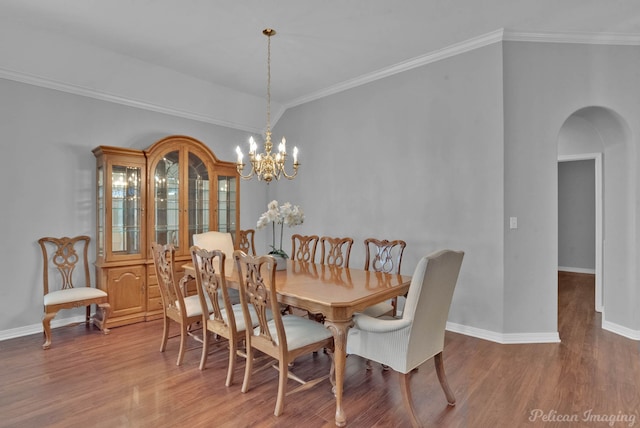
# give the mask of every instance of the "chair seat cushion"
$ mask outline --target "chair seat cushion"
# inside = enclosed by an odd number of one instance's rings
[[[321,341],[329,338],[333,335],[325,326],[315,321],[295,315],[283,315],[282,320],[286,334],[287,344],[289,350],[297,349],[313,343]],[[279,344],[275,325],[275,321],[271,320],[268,324],[268,326],[274,341]],[[254,330],[254,334],[258,335],[260,331],[259,326]]]
[[[391,301],[384,301],[366,308],[363,312],[365,314],[375,318],[392,313],[393,311],[393,306]]]
[[[201,316],[202,312],[200,301],[198,295],[193,295],[184,298],[184,302],[186,311],[186,317]],[[207,297],[206,301],[210,313],[212,310],[212,306]],[[179,307],[179,303],[176,301],[175,305]]]
[[[236,325],[236,330],[239,332],[245,331],[246,329],[245,321],[241,304],[233,304],[232,307]],[[253,306],[249,306],[249,311],[252,321],[252,327],[257,326],[259,322],[258,319],[257,314]],[[224,320],[228,323],[227,313],[226,308],[221,309],[221,314]],[[273,318],[270,310],[267,310],[266,314],[267,320],[271,320]],[[210,319],[214,319],[213,313],[210,317]]]
[[[54,305],[98,298],[107,297],[107,293],[102,290],[91,287],[79,287],[54,291],[44,295],[44,306]]]

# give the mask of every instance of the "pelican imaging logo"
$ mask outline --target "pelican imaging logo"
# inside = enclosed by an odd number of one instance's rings
[[[622,426],[634,427],[637,416],[635,412],[631,413],[623,413],[621,410],[614,414],[599,413],[591,409],[586,410],[580,413],[561,413],[555,410],[551,410],[545,411],[541,409],[531,409],[528,420],[531,422],[545,422],[560,423],[564,422],[571,423],[606,423],[608,426],[613,427],[618,424]]]

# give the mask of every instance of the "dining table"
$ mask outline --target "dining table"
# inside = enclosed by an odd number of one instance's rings
[[[335,382],[334,393],[336,401],[335,424],[340,427],[345,426],[347,421],[345,410],[342,402],[346,360],[347,356],[346,349],[348,332],[353,322],[353,315],[370,306],[407,293],[411,280],[410,276],[372,271],[361,269],[337,267],[330,265],[291,260],[287,260],[286,269],[276,271],[276,286],[278,302],[316,314],[322,314],[324,318],[324,325],[331,331],[334,338],[334,346]],[[195,278],[195,269],[191,263],[183,265],[184,275],[180,282],[183,287],[190,279]],[[230,287],[238,288],[238,276],[235,270],[227,276],[227,282]]]

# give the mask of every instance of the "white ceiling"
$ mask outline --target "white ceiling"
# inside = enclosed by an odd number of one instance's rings
[[[261,32],[266,27],[273,27],[278,33],[272,40],[272,100],[285,106],[338,85],[501,29],[529,33],[640,35],[640,1],[630,0],[271,0],[0,0],[0,22],[53,33],[70,40],[76,39],[90,45],[253,96],[264,98],[266,94],[266,62],[267,38]]]

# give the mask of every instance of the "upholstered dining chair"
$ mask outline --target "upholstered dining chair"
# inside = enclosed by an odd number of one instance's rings
[[[193,245],[190,250],[195,271],[197,290],[202,312],[202,324],[204,329],[202,354],[199,370],[205,369],[212,334],[216,338],[223,338],[228,341],[229,355],[229,362],[225,386],[231,386],[235,370],[236,360],[239,353],[239,344],[246,339],[246,326],[241,304],[232,304],[227,285],[225,267],[226,254],[219,250],[208,251]],[[249,308],[252,328],[258,325],[255,309]],[[266,315],[267,319],[272,319],[271,311],[267,311]],[[211,305],[212,311],[208,314],[208,306]]]
[[[406,246],[406,242],[402,240],[380,240],[373,238],[368,238],[364,240],[365,250],[365,260],[364,269],[379,272],[394,274],[400,274],[403,253]],[[373,317],[378,317],[384,315],[396,316],[398,298],[396,297],[388,301],[382,302],[367,308],[362,312]]]
[[[225,272],[230,276],[235,268],[235,264],[233,260],[233,253],[235,250],[231,233],[220,232],[216,231],[209,231],[199,234],[193,234],[193,240],[194,246],[211,251],[214,250],[220,250],[225,253]],[[233,289],[229,289],[229,295],[232,303],[235,304],[239,303],[239,295],[237,290]]]
[[[100,329],[104,334],[108,334],[109,330],[106,325],[111,309],[106,292],[91,286],[89,265],[88,258],[89,236],[81,235],[82,236],[57,238],[53,237],[43,237],[38,240],[43,256],[43,289],[44,315],[42,321],[45,339],[42,349],[49,349],[51,345],[51,330],[50,323],[59,310],[86,306],[86,316],[85,321],[87,325],[91,323]],[[97,307],[95,314],[91,317],[91,307],[94,303]]]
[[[320,263],[333,266],[347,268],[349,267],[350,253],[354,242],[352,238],[348,237],[343,238],[324,236],[320,238],[321,254]]]
[[[330,374],[306,382],[289,372],[289,365],[299,356],[326,348],[333,351],[334,347],[333,337],[330,331],[322,325],[306,318],[294,315],[282,315],[277,298],[276,287],[276,260],[271,256],[253,257],[237,249],[234,254],[239,276],[240,296],[246,326],[251,324],[251,307],[255,311],[260,324],[254,329],[247,329],[246,337],[247,357],[242,392],[248,392],[253,368],[253,357],[256,350],[278,360],[279,380],[274,416],[279,416],[284,411],[284,396],[305,390],[330,377],[334,367],[331,351],[332,364]],[[287,393],[287,381],[290,378],[302,383],[299,387]],[[269,309],[274,318],[269,321],[266,314]]]
[[[320,238],[316,235],[307,235],[293,234],[291,238],[292,244],[291,259],[303,262],[315,263],[317,246]]]
[[[238,247],[238,248],[247,254],[256,255],[255,244],[254,239],[255,233],[254,229],[239,230],[240,241]],[[233,256],[232,254],[228,256],[231,260]]]
[[[163,306],[163,333],[159,352],[164,352],[169,338],[170,321],[177,323],[180,329],[180,346],[177,361],[178,366],[182,364],[183,359],[186,348],[187,337],[191,336],[200,342],[202,339],[194,335],[192,325],[202,321],[202,310],[198,295],[185,296],[175,280],[174,254],[175,250],[173,244],[162,245],[152,242],[152,250],[155,269]],[[209,301],[208,313],[212,311]]]
[[[347,352],[388,366],[399,373],[403,400],[413,427],[420,426],[412,401],[409,378],[411,371],[433,357],[438,377],[449,405],[455,405],[455,397],[447,382],[443,361],[443,352],[446,322],[464,253],[460,251],[443,250],[424,257],[419,262],[414,272],[401,318],[374,318],[362,313],[354,315],[354,327],[348,332]]]
[[[226,256],[225,269],[228,275],[232,272],[234,268],[233,253],[235,249],[231,233],[215,231],[208,231],[202,233],[193,235],[193,245],[206,250],[220,250],[224,252]]]

